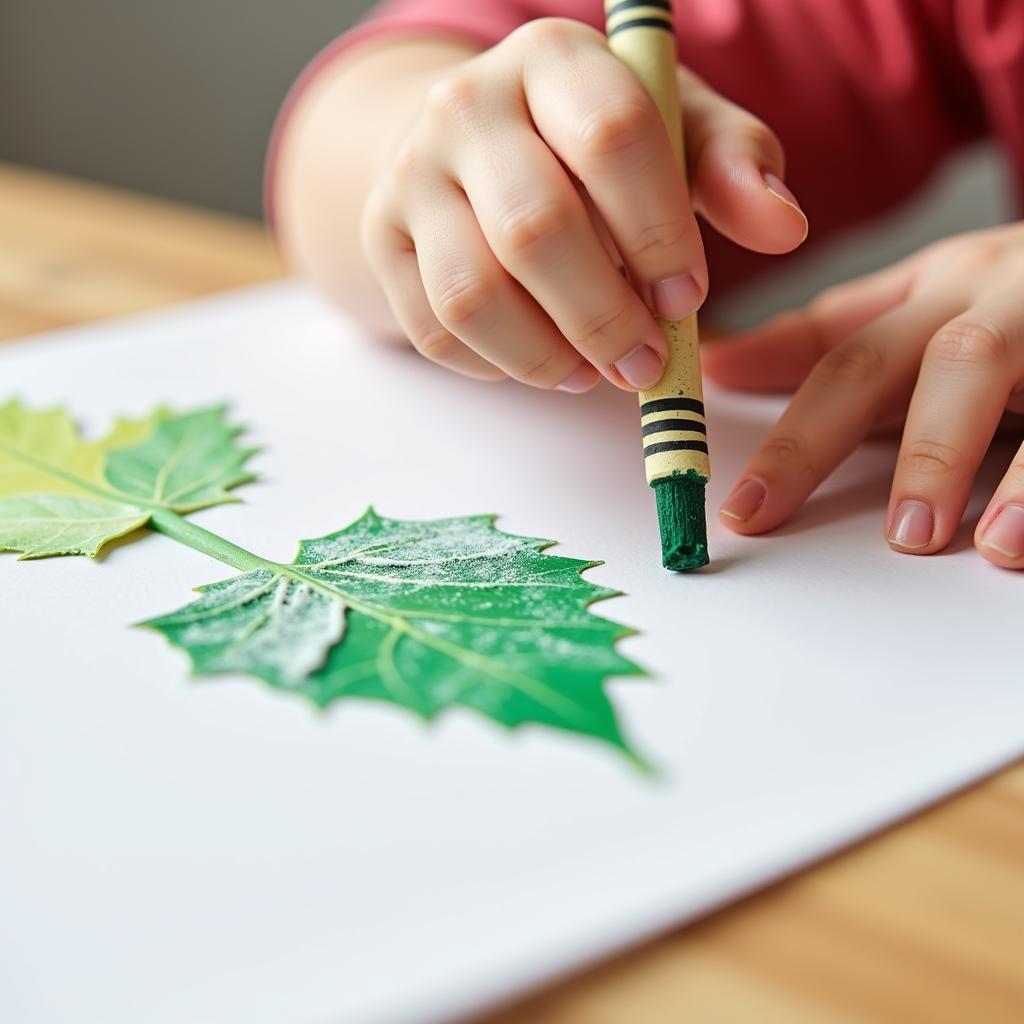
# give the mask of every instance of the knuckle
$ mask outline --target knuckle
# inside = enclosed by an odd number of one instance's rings
[[[621,157],[646,145],[652,135],[652,111],[647,104],[639,100],[631,100],[603,106],[585,118],[579,126],[579,141],[583,158],[595,161],[601,161],[616,157]]]
[[[827,353],[818,364],[820,374],[828,380],[838,384],[862,384],[872,380],[881,373],[885,361],[883,352],[878,346],[867,341],[859,340],[841,345]]]
[[[922,284],[928,286],[942,286],[965,279],[989,274],[995,264],[1005,257],[1004,245],[998,238],[975,234],[967,234],[941,240],[928,245],[920,254],[924,272]]]
[[[418,336],[411,339],[414,346],[419,353],[431,361],[441,364],[446,364],[452,361],[463,346],[461,342],[445,328],[441,326],[436,326],[428,329]]]
[[[899,468],[915,476],[941,476],[956,472],[964,463],[964,456],[954,448],[944,443],[926,439],[916,439],[905,445],[899,456]]]
[[[469,325],[478,319],[495,300],[498,289],[492,282],[476,274],[463,274],[454,277],[442,285],[438,292],[434,309],[441,323],[455,330]]]
[[[753,153],[766,170],[776,170],[781,176],[784,172],[785,155],[781,142],[773,131],[760,120],[729,103],[729,112],[720,118],[711,119],[704,127],[698,123],[687,141],[690,155],[688,162],[692,165],[695,178],[702,173],[704,160],[709,154],[721,152],[724,146],[734,151],[737,147]]]
[[[512,260],[530,259],[539,251],[548,247],[566,234],[570,226],[571,216],[567,204],[547,199],[509,210],[498,220],[499,248]]]
[[[412,140],[406,140],[395,153],[392,165],[392,173],[397,181],[406,181],[412,179],[419,173],[421,166],[421,159],[418,146]]]
[[[764,443],[759,454],[761,460],[790,472],[794,470],[814,477],[814,471],[805,440],[797,434],[783,433],[771,437]]]
[[[753,149],[770,158],[772,163],[777,162],[780,166],[783,155],[783,148],[776,134],[763,122],[756,118],[746,116],[741,124],[737,126],[735,134],[745,141]]]
[[[548,387],[553,383],[552,372],[555,366],[557,355],[557,351],[551,351],[540,358],[518,370],[513,375],[518,381],[530,385]]]
[[[567,47],[579,36],[584,26],[572,19],[557,17],[546,17],[532,20],[515,30],[509,37],[523,43],[528,49],[535,49],[538,45],[560,49]]]
[[[952,322],[940,330],[934,337],[929,347],[932,356],[941,363],[961,367],[965,365],[979,365],[986,366],[1002,362],[1008,355],[1010,348],[1010,340],[1004,329],[994,321],[981,319]]]
[[[919,262],[921,271],[914,287],[919,290],[930,281],[944,274],[947,268],[954,264],[962,250],[963,244],[959,238],[948,238],[930,243],[919,250],[916,258]]]
[[[844,294],[847,294],[847,287],[842,284],[833,284],[820,291],[811,301],[806,308],[811,314],[827,315],[843,300]]]
[[[962,273],[986,270],[1002,256],[1002,246],[996,239],[975,236],[955,242],[949,256],[958,271]]]
[[[467,74],[461,74],[445,77],[431,85],[427,93],[426,106],[429,113],[437,119],[463,124],[474,112],[479,98],[479,88],[477,82]]]
[[[662,253],[674,251],[681,247],[687,238],[688,228],[686,223],[679,221],[674,221],[649,226],[640,231],[633,239],[629,249],[630,253],[636,257],[656,256]]]
[[[616,344],[616,340],[624,333],[624,328],[630,318],[630,310],[624,305],[606,310],[584,323],[574,335],[568,339],[573,347],[585,355],[589,353],[597,355],[598,361],[605,361],[601,354],[617,353],[621,354],[622,344]]]

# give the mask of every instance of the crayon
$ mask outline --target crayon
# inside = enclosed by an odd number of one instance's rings
[[[658,320],[668,344],[668,359],[660,382],[639,395],[645,471],[648,483],[654,488],[661,536],[663,565],[677,571],[688,571],[708,564],[705,503],[705,490],[710,471],[700,367],[697,317],[693,315],[679,321]],[[685,174],[682,118],[676,73],[677,52],[671,0],[605,0],[606,31],[611,52],[633,72],[651,96],[659,110],[682,173]]]

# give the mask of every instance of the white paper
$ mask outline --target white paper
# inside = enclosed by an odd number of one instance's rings
[[[103,559],[0,560],[0,1017],[23,1024],[76,1020],[131,1024],[432,1021],[471,1011],[707,910],[887,824],[1019,756],[1024,748],[1024,689],[1021,685],[1022,577],[992,568],[972,551],[970,521],[941,558],[899,557],[882,542],[881,524],[895,447],[886,441],[861,448],[790,525],[768,538],[740,539],[712,524],[712,569],[692,577],[661,570],[652,495],[643,480],[635,399],[608,389],[585,398],[463,381],[408,353],[369,342],[297,286],[284,284],[0,348],[0,396],[16,394],[34,405],[68,403],[91,431],[164,400],[182,408],[226,398],[266,450],[256,463],[262,481],[244,488],[245,502],[196,515],[195,520],[268,557],[289,560],[298,540],[341,528],[372,503],[385,515],[412,519],[497,511],[507,531],[560,538],[562,554],[607,560],[589,578],[628,592],[595,610],[644,630],[622,648],[656,674],[611,685],[628,735],[663,770],[660,780],[645,779],[598,743],[534,727],[510,734],[468,711],[453,710],[429,728],[393,707],[350,701],[323,714],[252,679],[188,680],[184,655],[129,623],[180,607],[195,586],[233,573],[157,534],[115,548]],[[781,404],[710,391],[708,398],[715,509]],[[975,519],[1011,454],[1004,446],[986,466],[968,518]]]

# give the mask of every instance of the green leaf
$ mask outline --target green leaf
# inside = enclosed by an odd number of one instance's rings
[[[33,411],[14,400],[0,406],[0,550],[19,551],[27,558],[69,554],[96,556],[106,543],[146,524],[154,509],[165,508],[185,512],[231,499],[226,490],[250,478],[243,465],[253,452],[234,443],[238,430],[226,424],[223,407],[178,415],[162,408],[139,420],[119,419],[107,436],[95,441],[85,441],[66,412],[60,409]]]
[[[245,463],[258,449],[237,447],[235,440],[242,430],[227,424],[225,407],[220,406],[188,413],[160,418],[149,436],[133,447],[112,452],[107,459],[106,479],[121,494],[182,513],[233,500],[227,490],[254,478],[245,468]]]
[[[185,513],[230,500],[230,489],[251,478],[245,466],[254,450],[237,445],[238,429],[228,424],[223,406],[177,414],[163,408],[140,420],[119,420],[106,438],[85,441],[63,409],[33,411],[12,400],[0,407],[0,550],[19,551],[24,559],[67,554],[95,555],[111,540],[147,525],[242,572],[241,576],[202,588],[198,599],[178,612],[146,622],[188,653],[198,674],[246,672],[323,707],[349,697],[399,704],[427,721],[453,705],[469,708],[510,729],[530,722],[593,737],[619,749],[641,765],[622,733],[604,687],[609,677],[643,674],[615,646],[630,630],[590,613],[587,606],[617,593],[587,582],[581,574],[594,563],[545,554],[552,542],[502,533],[488,515],[421,522],[386,519],[370,511],[344,530],[302,543],[293,564],[271,563],[182,517]]]
[[[144,623],[190,654],[197,673],[245,671],[324,706],[342,698],[359,697],[397,704],[428,720],[453,704],[471,708],[508,728],[537,723],[601,739],[632,756],[604,687],[608,677],[643,673],[616,650],[616,641],[632,631],[588,612],[588,605],[618,593],[585,581],[582,571],[596,564],[542,553],[553,542],[502,533],[489,515],[418,522],[387,519],[371,511],[342,531],[301,543],[297,559],[289,565],[274,565],[203,589],[201,598],[179,611]]]

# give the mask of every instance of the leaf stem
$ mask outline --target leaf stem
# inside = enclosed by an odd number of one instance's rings
[[[265,559],[188,520],[169,509],[159,508],[151,511],[150,526],[172,539],[244,572],[263,570],[280,573],[281,565]]]

